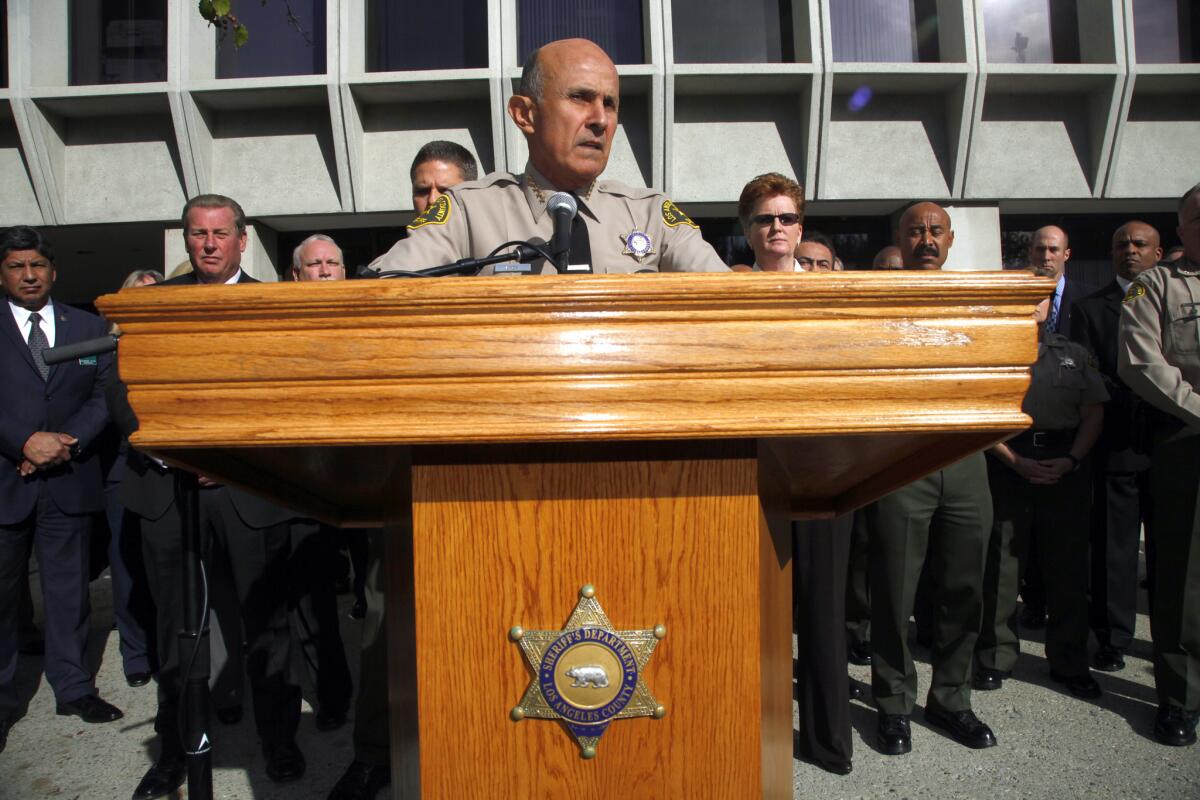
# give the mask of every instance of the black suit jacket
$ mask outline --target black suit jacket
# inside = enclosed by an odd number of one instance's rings
[[[1090,286],[1068,277],[1064,283],[1063,296],[1059,305],[1059,316],[1057,324],[1057,333],[1072,339],[1072,331],[1075,324],[1074,317],[1076,303],[1088,295],[1094,285]]]
[[[110,419],[103,392],[112,372],[112,356],[107,354],[65,362],[51,367],[48,380],[43,381],[27,344],[10,311],[7,298],[0,297],[0,429],[0,524],[14,524],[28,517],[37,502],[39,482],[45,481],[55,504],[67,514],[93,513],[104,508],[103,476],[95,442]],[[37,431],[66,432],[79,439],[80,454],[65,464],[24,479],[18,473],[26,440]],[[96,315],[55,302],[55,345],[63,345],[106,335],[106,324]]]
[[[175,507],[174,474],[139,452],[130,447],[119,495],[124,506],[134,514],[147,519],[157,520]],[[234,487],[225,487],[236,512],[245,524],[253,528],[262,528],[288,521],[301,515],[272,502]],[[109,397],[114,420],[126,438],[138,429],[138,422],[128,402],[126,387],[121,381],[114,381]],[[165,281],[157,285],[195,285],[199,283],[194,273],[188,273]],[[256,283],[260,282],[242,272],[237,283]]]
[[[1149,462],[1144,454],[1136,452],[1137,428],[1141,421],[1142,402],[1119,377],[1117,368],[1119,328],[1122,301],[1125,293],[1115,279],[1108,285],[1076,301],[1073,308],[1073,318],[1070,338],[1086,347],[1095,357],[1110,397],[1105,406],[1103,429],[1097,452],[1106,454],[1108,471],[1135,471],[1148,468]]]

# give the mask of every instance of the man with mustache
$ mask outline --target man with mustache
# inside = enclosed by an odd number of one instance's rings
[[[994,746],[997,738],[971,711],[970,684],[973,651],[980,629],[985,558],[992,517],[984,455],[978,452],[883,497],[867,508],[870,537],[870,568],[872,689],[878,710],[877,747],[888,756],[911,752],[910,718],[916,701],[917,675],[905,637],[922,569],[928,563],[939,611],[931,655],[933,675],[925,706],[925,720],[963,745],[977,749]],[[895,235],[905,269],[941,270],[955,238],[947,212],[932,201],[911,205],[900,218]]]
[[[598,180],[608,161],[619,111],[619,80],[611,59],[595,43],[580,39],[554,41],[534,51],[525,62],[519,91],[508,101],[508,114],[528,143],[529,160],[522,174],[498,172],[451,189],[409,224],[409,235],[370,265],[382,269],[417,269],[451,263],[462,258],[487,256],[507,241],[550,240],[554,224],[545,206],[549,197],[558,191],[574,193],[580,208],[573,224],[569,265],[598,273],[629,273],[641,271],[728,271],[728,267],[702,238],[698,226],[669,199],[655,190],[630,187],[615,181]],[[555,272],[553,265],[538,261],[533,268],[543,274]]]
[[[1133,434],[1141,420],[1142,403],[1118,375],[1117,360],[1121,302],[1133,281],[1162,257],[1159,233],[1142,221],[1129,221],[1116,230],[1112,240],[1113,281],[1074,304],[1071,337],[1093,353],[1111,399],[1104,406],[1104,425],[1096,447],[1091,522],[1091,626],[1100,647],[1091,661],[1094,668],[1108,673],[1125,669],[1123,653],[1130,645],[1134,636],[1138,582],[1138,550],[1142,524],[1149,524],[1148,456]]]

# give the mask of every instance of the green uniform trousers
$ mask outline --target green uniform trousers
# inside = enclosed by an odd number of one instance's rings
[[[1154,443],[1150,480],[1152,516],[1154,590],[1151,611],[1155,680],[1160,703],[1178,706],[1192,712],[1200,711],[1200,434],[1186,429],[1172,435],[1159,435]]]
[[[1017,595],[1027,566],[1035,562],[1050,579],[1044,583],[1048,618],[1045,635],[1047,659],[1051,670],[1063,676],[1082,676],[1088,674],[1088,559],[1090,480],[1086,466],[1062,476],[1054,486],[1034,485],[997,460],[989,457],[987,462],[994,514],[985,573],[983,623],[976,649],[979,666],[1009,672],[1014,668],[1020,652],[1016,618]]]
[[[970,709],[970,684],[973,654],[982,619],[982,587],[988,534],[991,528],[992,510],[983,453],[977,453],[904,487],[870,505],[868,513],[872,537],[870,555],[872,622],[872,689],[877,706],[882,713],[911,715],[916,701],[917,678],[906,635],[922,568],[929,560],[934,597],[933,675],[926,706],[948,712]]]

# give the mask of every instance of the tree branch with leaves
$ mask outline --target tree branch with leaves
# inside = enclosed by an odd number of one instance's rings
[[[222,36],[232,33],[234,46],[239,48],[245,45],[249,38],[249,31],[245,24],[241,22],[236,14],[233,0],[199,0],[198,9],[200,16],[219,31]],[[290,0],[281,0],[288,23],[299,33],[310,46],[314,44],[308,32],[302,27],[300,18],[294,13]],[[265,7],[269,0],[260,0],[261,5]]]

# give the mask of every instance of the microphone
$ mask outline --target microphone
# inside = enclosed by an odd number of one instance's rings
[[[80,358],[112,352],[117,349],[117,344],[120,334],[111,334],[104,336],[49,348],[43,351],[43,360],[48,366]]]
[[[572,223],[578,211],[578,203],[572,194],[564,192],[555,192],[547,202],[547,210],[552,216],[554,224],[550,250],[554,257],[554,264],[559,273],[566,273],[570,254],[572,234]]]

